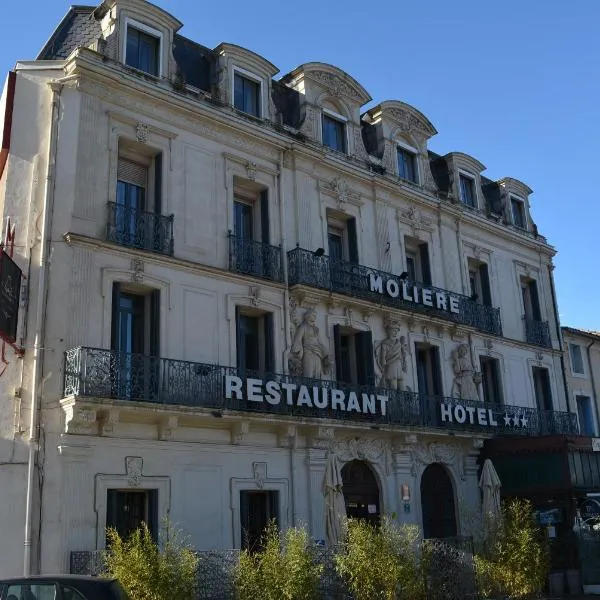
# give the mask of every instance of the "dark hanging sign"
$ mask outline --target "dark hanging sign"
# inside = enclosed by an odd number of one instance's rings
[[[22,272],[16,264],[3,249],[0,253],[0,337],[10,343],[15,343],[16,341],[18,318],[18,313],[20,298],[20,291]]]

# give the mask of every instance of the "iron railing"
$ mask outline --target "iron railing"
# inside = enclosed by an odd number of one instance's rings
[[[301,284],[322,289],[404,310],[416,311],[465,325],[471,326],[490,334],[502,336],[500,309],[479,304],[467,296],[416,282],[410,282],[408,289],[411,295],[416,287],[418,302],[404,299],[402,289],[402,281],[396,276],[376,269],[345,261],[335,260],[328,256],[319,256],[308,250],[297,248],[288,252],[288,280],[290,286]],[[436,293],[445,299],[447,309],[437,308]],[[372,290],[371,280],[381,281],[382,293]],[[392,292],[398,291],[395,297],[387,292],[386,285],[387,280],[392,280]],[[450,297],[456,299],[456,312],[450,311]],[[431,305],[422,302],[424,289]]]
[[[174,252],[174,240],[173,231],[174,215],[166,216],[156,213],[143,211],[112,202],[108,202],[108,217],[106,234],[107,241],[132,248],[150,251],[172,256]]]
[[[540,321],[533,319],[523,317],[526,341],[529,343],[544,347],[551,348],[552,346],[549,323],[546,321]]]
[[[64,396],[107,398],[211,409],[271,414],[289,417],[323,418],[383,425],[481,432],[498,435],[578,434],[577,416],[571,413],[507,405],[490,405],[482,402],[439,396],[427,396],[419,393],[306,378],[274,373],[260,373],[216,365],[122,353],[103,349],[81,347],[65,352]],[[239,386],[237,391],[232,391],[232,380]],[[272,389],[278,390],[278,399],[272,395]],[[343,400],[334,405],[334,395]],[[273,381],[271,390],[265,385]],[[252,384],[254,397],[250,399]]]
[[[275,246],[245,238],[237,236],[229,232],[229,269],[234,272],[253,276],[279,282],[283,282],[283,266],[282,251],[281,247]]]

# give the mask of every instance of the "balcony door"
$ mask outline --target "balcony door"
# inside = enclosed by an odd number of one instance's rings
[[[423,396],[441,396],[443,393],[441,382],[441,372],[439,354],[439,348],[425,344],[418,343],[415,345],[416,355],[417,377],[419,394]]]
[[[146,205],[148,178],[148,170],[147,166],[120,157],[118,167],[115,222],[117,242],[123,245],[144,248],[145,233],[141,216],[147,210]]]
[[[242,548],[254,552],[261,550],[265,531],[270,522],[274,521],[277,525],[279,520],[279,491],[251,490],[244,490],[240,492],[240,512]]]
[[[159,313],[160,292],[156,290],[143,292],[125,287],[116,281],[113,285],[112,346],[114,355],[113,376],[113,393],[118,398],[154,401],[158,389]]]
[[[372,335],[371,331],[362,331],[358,332],[337,324],[334,328],[334,337],[336,368],[336,381],[348,384],[373,386],[375,382]]]

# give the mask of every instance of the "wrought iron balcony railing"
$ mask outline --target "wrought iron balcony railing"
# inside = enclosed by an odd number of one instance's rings
[[[502,336],[500,309],[477,303],[467,296],[420,283],[404,281],[393,275],[373,268],[334,259],[327,256],[319,256],[308,250],[297,248],[288,252],[288,280],[290,285],[302,284],[389,306],[395,308],[421,312],[458,323],[471,326],[490,334]]]
[[[523,317],[526,341],[529,343],[544,347],[551,348],[552,346],[549,323],[546,321],[539,321],[525,317]]]
[[[65,352],[64,397],[73,396],[137,401],[166,405],[271,414],[289,417],[306,417],[365,422],[375,425],[444,429],[490,433],[494,435],[539,435],[553,433],[578,434],[578,427],[576,414],[515,406],[490,404],[440,396],[428,396],[413,392],[404,392],[372,386],[363,386],[325,380],[317,380],[272,373],[243,372],[237,368],[116,352],[109,350],[81,347]]]
[[[112,202],[108,202],[107,241],[133,248],[150,251],[172,256],[174,252],[174,242],[173,231],[174,215],[165,216],[128,207]]]
[[[262,278],[278,282],[283,282],[283,264],[282,251],[281,247],[275,246],[241,237],[236,236],[230,232],[229,235],[229,269],[234,272]]]

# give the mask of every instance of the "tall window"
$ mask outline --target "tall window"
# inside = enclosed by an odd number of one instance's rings
[[[328,255],[333,263],[341,261],[354,263],[358,263],[358,250],[356,226],[356,220],[352,217],[336,213],[332,213],[328,212],[327,219],[328,229],[327,233],[328,249]]]
[[[322,112],[322,141],[324,145],[334,150],[341,152],[346,152],[346,147],[345,124],[342,120],[337,119],[330,115]]]
[[[576,374],[583,374],[585,373],[582,354],[580,345],[572,343],[569,343],[569,351],[572,371]]]
[[[261,117],[260,102],[260,83],[257,81],[244,76],[236,72],[234,76],[234,107],[239,110],[257,117]]]
[[[274,372],[274,358],[273,315],[269,313],[246,312],[244,308],[237,307],[236,313],[237,367],[239,371]]]
[[[416,183],[417,181],[416,155],[412,152],[399,146],[397,149],[398,173],[400,178]]]
[[[372,335],[370,331],[359,332],[338,325],[334,327],[334,336],[336,367],[336,381],[341,382],[360,385],[374,385],[375,381],[374,370]]]
[[[503,397],[500,370],[500,364],[499,360],[491,357],[480,356],[480,367],[482,378],[482,383],[484,399],[486,403],[499,406],[503,404]]]
[[[581,434],[584,435],[594,437],[596,434],[596,430],[593,405],[590,397],[581,395],[576,395],[576,401]]]
[[[459,175],[460,191],[460,201],[467,206],[475,208],[476,206],[475,182],[473,178],[462,174]]]
[[[126,55],[125,63],[130,66],[155,76],[159,76],[159,59],[160,39],[157,37],[128,25],[127,30]]]
[[[422,283],[426,285],[431,285],[432,281],[429,257],[428,244],[414,238],[409,237],[405,237],[405,246],[406,268],[407,276],[409,281],[415,283]]]
[[[511,197],[511,204],[512,222],[515,227],[522,229],[526,229],[525,207],[523,201],[513,197]]]
[[[107,494],[106,528],[113,528],[118,532],[122,539],[126,538],[144,523],[147,525],[154,539],[158,541],[158,490],[130,490],[108,489]]]
[[[521,288],[525,318],[528,320],[541,321],[541,314],[537,284],[536,280],[523,278],[521,281]]]
[[[439,396],[443,395],[441,376],[441,370],[439,354],[439,348],[425,344],[417,343],[415,345],[418,387],[418,392],[423,395],[430,396]]]
[[[536,402],[538,409],[544,411],[553,411],[553,404],[551,391],[549,374],[548,369],[540,367],[532,367],[532,375],[533,379]]]
[[[261,550],[261,543],[263,539],[265,529],[273,519],[277,523],[279,519],[279,491],[272,491],[244,490],[240,492],[240,512],[242,548],[253,552]]]
[[[471,299],[476,302],[485,306],[492,306],[489,276],[488,265],[477,261],[473,261],[469,260],[469,275]]]

